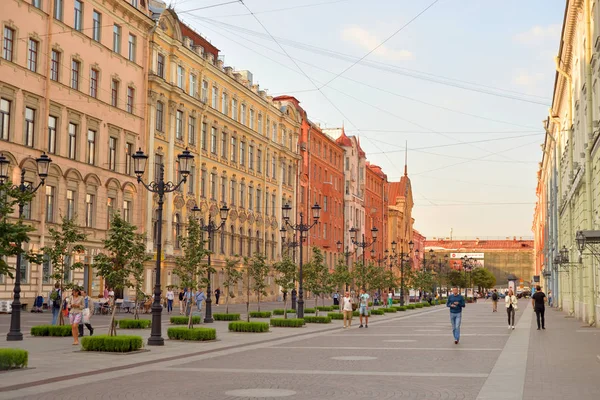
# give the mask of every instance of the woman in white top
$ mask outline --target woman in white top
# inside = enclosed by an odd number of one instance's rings
[[[349,292],[346,292],[342,300],[342,308],[343,316],[344,328],[351,326],[351,322],[353,313],[352,302],[352,297],[351,297]]]
[[[169,315],[172,311],[173,307],[174,296],[174,293],[171,287],[170,287],[167,292],[166,296],[167,300],[167,311]]]
[[[512,289],[509,289],[509,291],[505,298],[505,305],[507,310],[508,320],[508,329],[515,329],[515,312],[518,308],[518,301]]]

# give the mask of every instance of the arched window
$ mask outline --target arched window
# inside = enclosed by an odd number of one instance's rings
[[[175,249],[179,249],[181,244],[181,231],[182,233],[181,226],[181,221],[180,216],[179,214],[175,214],[173,223],[174,227],[174,237]]]

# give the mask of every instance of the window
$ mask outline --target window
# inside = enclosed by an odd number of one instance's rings
[[[195,167],[193,166],[191,166],[189,176],[187,180],[188,186],[188,192],[189,194],[193,194],[195,189]]]
[[[77,129],[77,125],[72,123],[69,123],[68,130],[68,157],[73,160],[76,159],[76,143]]]
[[[225,159],[227,159],[227,138],[228,136],[226,132],[222,132],[221,135],[221,157]]]
[[[136,43],[137,39],[135,35],[131,34],[129,34],[128,39],[128,59],[133,62],[137,61],[136,60]]]
[[[29,200],[24,203],[23,212],[23,218],[29,220],[32,218],[32,199],[30,198]],[[26,181],[24,185],[31,187],[35,187],[33,183],[34,182],[30,182]]]
[[[221,179],[221,202],[226,203],[227,187],[227,178],[224,176],[222,176]]]
[[[276,210],[276,197],[275,193],[273,193],[271,199],[271,215],[274,216],[275,216]]]
[[[48,153],[54,154],[56,151],[56,134],[57,122],[57,118],[53,116],[49,116],[48,123]]]
[[[233,98],[231,103],[232,109],[232,118],[237,121],[238,119],[238,104],[237,99]]]
[[[243,229],[241,226],[239,229],[239,250],[238,255],[241,256],[243,255]]]
[[[273,123],[272,128],[272,138],[271,138],[273,142],[276,142],[277,140],[277,124],[275,123]]]
[[[196,118],[189,115],[188,120],[188,142],[191,146],[196,144],[196,135],[195,131],[196,125]]]
[[[53,14],[55,19],[62,21],[63,19],[63,12],[64,0],[55,0],[54,3],[54,12]]]
[[[262,150],[258,149],[257,150],[257,154],[256,163],[257,171],[258,173],[262,173]]]
[[[32,0],[32,5],[37,8],[40,9],[41,9],[41,0]]]
[[[262,199],[262,190],[257,188],[256,193],[256,211],[260,213],[261,211],[262,213],[262,205],[261,207]]]
[[[236,182],[232,180],[230,183],[230,195],[229,199],[230,205],[234,206],[236,203],[235,199],[236,199],[237,190],[236,186]]]
[[[35,110],[29,107],[25,107],[25,146],[34,147],[35,120]]]
[[[245,208],[245,185],[246,184],[242,183],[240,185],[240,199],[239,197],[240,203],[240,207]]]
[[[249,187],[248,192],[249,196],[248,197],[248,210],[252,211],[253,210],[254,200],[254,189],[253,187]]]
[[[181,236],[181,225],[180,216],[179,214],[175,214],[173,223],[174,227],[174,234],[175,240],[174,247],[175,249],[179,249],[181,244],[180,242]]]
[[[161,170],[163,167],[163,156],[160,154],[155,154],[155,170],[154,172],[155,176],[155,180],[158,181],[160,176]]]
[[[276,166],[276,155],[274,154],[272,158],[272,177],[273,179],[277,179]]]
[[[253,109],[250,109],[249,120],[250,129],[254,129],[255,126],[254,121],[255,117],[255,113]]]
[[[54,81],[58,81],[59,79],[60,58],[60,54],[61,53],[56,50],[52,50],[51,55],[51,69],[50,73],[51,73],[50,79]]]
[[[81,31],[82,29],[82,13],[83,5],[81,1],[79,0],[75,0],[74,3],[74,29]]]
[[[137,8],[138,6],[138,0],[131,0],[131,4],[132,6]],[[142,4],[144,4],[143,2],[142,0]]]
[[[216,155],[217,153],[217,128],[215,127],[211,127],[211,153]]]
[[[51,277],[50,278],[51,270],[51,262],[50,257],[46,254],[44,254],[43,257],[42,278],[42,283],[46,284],[50,283]]]
[[[87,141],[87,163],[91,165],[95,165],[95,146],[96,132],[92,130],[88,130]]]
[[[114,215],[114,206],[116,202],[115,198],[108,197],[107,200],[107,227],[109,230],[110,226],[110,222]]]
[[[76,60],[72,60],[72,75],[71,88],[77,90],[79,90],[79,76],[81,63],[80,62]]]
[[[348,171],[349,171],[350,167],[349,157],[346,157],[345,160],[345,170]]]
[[[21,283],[26,284],[28,283],[29,271],[29,264],[28,260],[23,253],[22,255],[17,255],[22,258],[21,259],[20,270],[20,279]]]
[[[121,28],[120,26],[115,24],[113,27],[113,51],[117,53],[121,53]]]
[[[39,43],[36,40],[30,39],[29,40],[28,64],[28,69],[33,72],[37,72],[38,56],[38,47]]]
[[[290,165],[288,165],[288,185],[293,185],[292,170],[293,172],[292,166]]]
[[[85,207],[86,205],[85,214],[85,227],[89,227],[89,228],[93,227],[94,213],[94,204],[95,196],[91,194],[86,194],[86,198]]]
[[[246,125],[246,106],[245,104],[241,104],[241,123],[244,125]]]
[[[55,187],[53,186],[47,185],[46,188],[46,200],[45,204],[46,208],[46,222],[54,222],[54,205]]]
[[[72,190],[67,190],[67,201],[66,218],[70,220],[75,216],[75,192]]]
[[[254,146],[250,145],[248,149],[248,165],[249,169],[254,170]]]
[[[207,150],[207,123],[203,122],[202,124],[201,137],[201,147],[203,150]]]
[[[114,79],[113,78],[111,85],[111,105],[114,107],[118,107],[118,99],[119,85],[119,81]]]
[[[228,98],[227,94],[223,92],[222,94],[221,111],[223,114],[228,115]]]
[[[133,175],[133,158],[132,160],[133,152],[133,146],[135,146],[131,143],[127,143],[126,145],[125,164],[125,173],[129,175]]]
[[[126,221],[131,223],[131,201],[127,200],[126,199],[123,203],[123,219]]]
[[[242,167],[243,166],[245,165],[246,149],[246,143],[242,141],[240,143],[240,156],[239,163]]]
[[[258,132],[262,134],[263,130],[263,125],[262,114],[259,113],[258,116],[258,125],[257,123]]]
[[[269,152],[267,150],[266,162],[265,169],[265,173],[266,177],[269,177],[270,158]]]
[[[190,74],[189,77],[189,88],[188,88],[190,96],[195,97],[197,93],[197,88],[196,90],[197,84],[197,79],[196,75],[192,74]]]
[[[326,212],[328,211],[328,198],[329,197],[325,196],[323,198],[323,211]]]
[[[3,54],[3,58],[9,61],[13,61],[14,42],[15,38],[15,32],[12,28],[4,27]]]
[[[217,87],[213,87],[212,90],[212,96],[211,100],[212,104],[211,105],[213,109],[217,109],[218,94],[218,90]]]
[[[350,194],[350,185],[348,180],[346,180],[345,189],[345,194],[348,195]]]
[[[101,38],[101,28],[102,14],[95,10],[93,12],[93,19],[92,36],[93,40],[97,41],[99,42]]]
[[[220,252],[221,254],[225,254],[225,231],[223,228],[220,233],[220,243],[219,241],[220,247]]]
[[[134,111],[134,101],[135,89],[131,87],[128,87],[127,90],[127,112],[129,113],[133,113]]]
[[[157,131],[163,132],[164,126],[164,106],[162,102],[158,101],[157,100],[156,107],[156,123],[155,127]]]
[[[202,81],[201,96],[201,101],[205,103],[207,102],[208,94],[208,82],[204,80]]]
[[[207,171],[203,169],[201,173],[200,192],[201,197],[205,198],[206,196],[206,183]]]
[[[216,173],[212,172],[210,176],[210,196],[211,200],[215,200],[218,198],[216,197],[217,191],[217,177]]]
[[[177,140],[183,140],[183,112],[177,109],[176,114],[176,130],[175,134]]]
[[[284,146],[285,146],[286,140],[286,131],[285,127],[282,127],[281,136],[281,145]]]
[[[165,59],[164,55],[160,54],[158,54],[157,59],[157,75],[162,78],[164,78],[165,68]]]
[[[116,169],[116,157],[117,139],[113,137],[109,137],[109,158],[108,162],[110,170],[115,171]]]
[[[98,84],[98,74],[99,74],[98,70],[92,68],[90,72],[90,96],[96,98],[97,98]]]
[[[182,66],[178,65],[177,68],[177,85],[180,89],[184,89],[185,75],[185,70]]]
[[[237,158],[237,147],[236,149],[237,143],[237,139],[233,137],[231,139],[230,149],[231,151],[230,156],[231,154],[230,160],[234,163]]]
[[[233,226],[234,225],[230,226],[230,255],[235,255],[235,231]]]

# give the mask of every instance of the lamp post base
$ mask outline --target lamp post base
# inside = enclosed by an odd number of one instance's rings
[[[164,339],[161,337],[150,337],[148,340],[147,344],[150,346],[163,346],[164,344]]]
[[[303,318],[304,316],[304,301],[302,298],[298,300],[297,305],[297,309],[296,314],[297,318]]]
[[[23,336],[22,332],[9,332],[7,335],[7,341],[21,341],[23,340]]]

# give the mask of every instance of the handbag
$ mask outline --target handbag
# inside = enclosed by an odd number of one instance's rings
[[[89,324],[90,322],[90,309],[88,308],[84,308],[82,311],[82,315],[83,323],[85,324]]]

